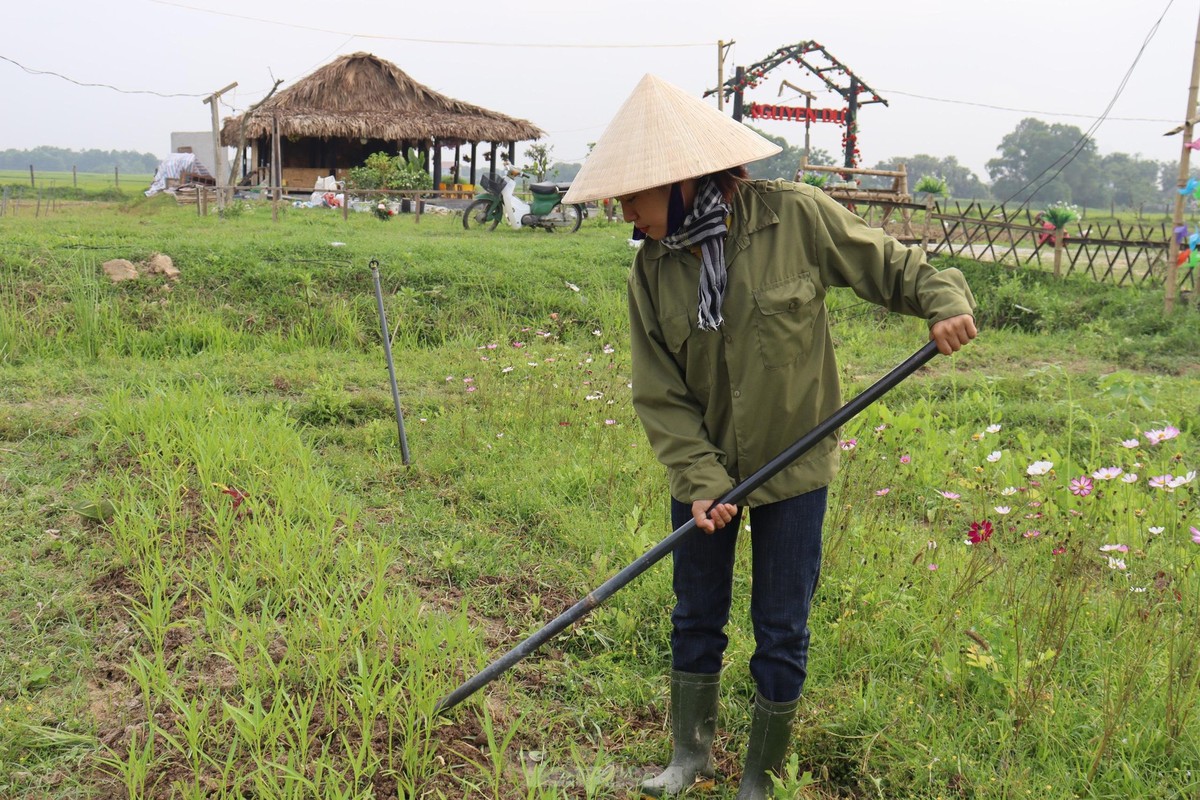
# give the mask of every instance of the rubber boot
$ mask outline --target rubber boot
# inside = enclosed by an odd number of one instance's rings
[[[642,782],[643,796],[655,797],[676,794],[693,786],[698,780],[712,779],[715,775],[711,752],[716,730],[720,680],[720,674],[697,674],[671,671],[670,714],[673,745],[673,757],[663,773]]]
[[[783,703],[775,703],[756,694],[754,709],[744,769],[736,800],[764,800],[773,796],[773,784],[767,773],[778,774],[782,767],[791,736],[791,727],[800,699]]]

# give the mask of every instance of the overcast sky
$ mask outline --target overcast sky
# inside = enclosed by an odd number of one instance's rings
[[[860,146],[865,164],[916,153],[956,157],[983,178],[1001,140],[1025,116],[1089,128],[1109,105],[1159,17],[1164,18],[1094,140],[1101,154],[1118,151],[1161,160],[1178,160],[1181,138],[1162,135],[1184,117],[1200,3],[1196,0],[884,0],[713,2],[706,0],[620,0],[539,2],[310,0],[60,0],[53,2],[4,1],[0,6],[0,116],[0,149],[51,146],[169,152],[171,132],[210,129],[209,107],[199,97],[237,81],[221,113],[225,117],[259,100],[278,77],[288,85],[342,54],[365,50],[392,61],[417,81],[452,97],[531,121],[546,131],[555,161],[579,161],[642,75],[649,71],[698,95],[717,83],[717,40],[735,41],[726,58],[726,71],[762,60],[780,47],[808,40],[819,42],[890,103],[869,105],[860,112]],[[774,70],[746,101],[804,105],[790,89],[778,96],[782,79],[817,93],[816,107],[843,105],[813,76],[794,64]],[[813,146],[837,152],[842,128],[826,123],[812,127]],[[759,121],[756,126],[801,146],[803,123]],[[164,97],[80,86],[53,75],[28,73],[12,61],[32,70],[58,73],[75,81],[189,97]]]

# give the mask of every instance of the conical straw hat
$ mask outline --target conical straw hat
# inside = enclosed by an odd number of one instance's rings
[[[783,149],[677,87],[653,75],[646,74],[614,117],[594,147],[564,198],[564,203],[578,203],[624,195],[738,166],[778,154]]]

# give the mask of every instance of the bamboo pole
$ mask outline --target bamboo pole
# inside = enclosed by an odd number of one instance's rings
[[[1198,94],[1200,90],[1200,21],[1198,21],[1197,32],[1194,48],[1191,78],[1186,111],[1184,118],[1178,186],[1181,193],[1185,187],[1189,177],[1190,143],[1193,137]],[[1172,234],[1169,245],[1164,306],[1164,313],[1170,315],[1174,308],[1178,286],[1178,265],[1179,245],[1177,237]],[[1176,229],[1183,225],[1183,211],[1185,199],[1183,194],[1177,193],[1175,197],[1173,225]]]

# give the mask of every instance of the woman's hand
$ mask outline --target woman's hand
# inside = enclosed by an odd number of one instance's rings
[[[977,335],[977,329],[972,315],[963,314],[940,321],[932,326],[929,338],[937,343],[939,351],[945,356],[957,351]]]
[[[698,528],[706,533],[710,534],[730,523],[738,512],[738,507],[733,504],[725,504],[713,505],[713,500],[698,500],[693,502],[692,507],[693,517]]]

